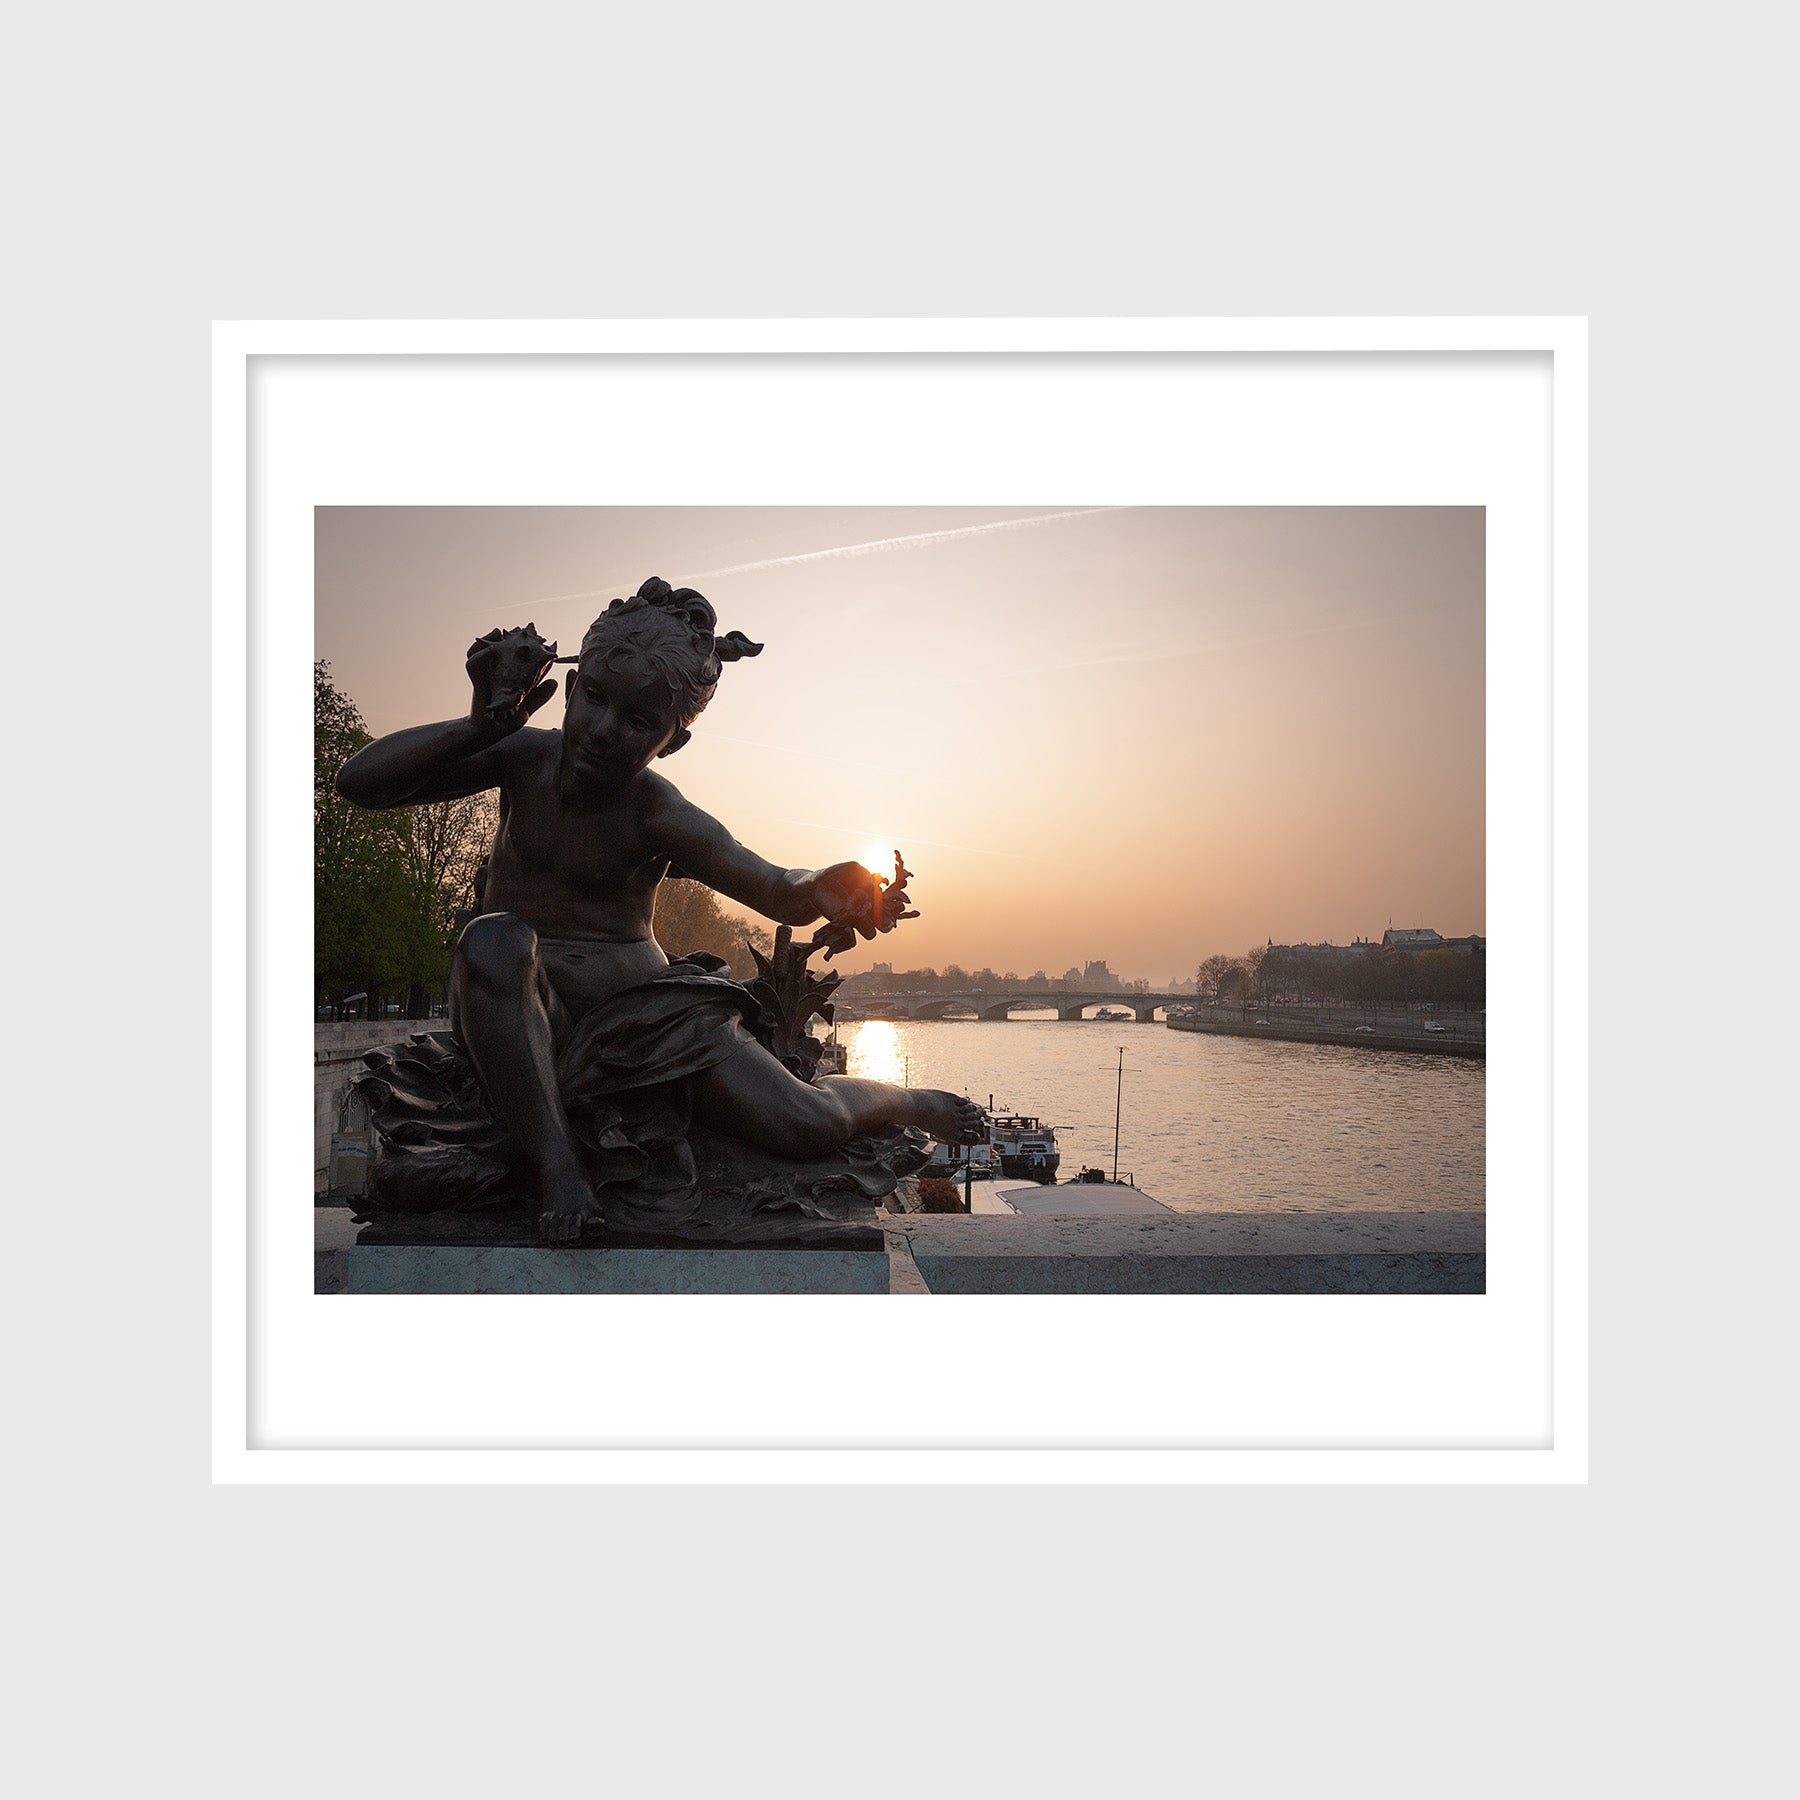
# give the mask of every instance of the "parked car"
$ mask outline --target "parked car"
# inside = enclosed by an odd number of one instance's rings
[[[1425,1021],[1423,1028],[1426,1032],[1439,1033],[1445,1032],[1446,1028],[1440,1021],[1434,1019]]]

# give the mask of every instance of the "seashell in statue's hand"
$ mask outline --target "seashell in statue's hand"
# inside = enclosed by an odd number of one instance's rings
[[[554,682],[545,681],[556,656],[556,644],[544,641],[532,623],[523,627],[491,631],[471,645],[466,665],[473,689],[471,716],[479,722],[512,730],[518,727],[554,693]]]

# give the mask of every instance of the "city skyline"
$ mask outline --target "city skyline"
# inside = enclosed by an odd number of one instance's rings
[[[1088,979],[1098,969],[1100,978],[1110,975],[1131,979],[1144,978],[1112,969],[1108,957],[1085,958],[1079,963],[1071,963],[1060,972],[1042,966],[1029,970],[1002,970],[987,962],[971,964],[965,959],[952,956],[938,971],[943,972],[954,966],[972,973],[985,969],[1024,980],[1040,976],[1060,980],[1074,978]],[[1236,949],[1213,948],[1205,951],[1198,960],[1214,955],[1240,956],[1260,948],[1350,950],[1367,947],[1382,947],[1380,938],[1365,934],[1346,940],[1324,939],[1299,943],[1277,942],[1272,938]],[[899,961],[888,957],[878,959],[872,966],[872,972],[879,972],[885,967],[895,974],[933,966]],[[1440,938],[1446,943],[1462,938],[1484,934],[1440,933]],[[1180,979],[1191,979],[1191,972]],[[872,945],[871,950],[878,949],[880,945]],[[1434,926],[1422,928],[1435,931]]]
[[[1205,956],[1265,942],[1316,942],[1396,925],[1434,924],[1448,934],[1485,933],[1484,523],[1481,508],[1097,508],[320,508],[316,515],[316,649],[376,734],[467,710],[463,650],[486,628],[533,622],[571,653],[595,612],[653,572],[708,593],[721,623],[767,644],[763,656],[728,669],[688,748],[657,767],[757,853],[787,867],[906,856],[922,917],[840,959],[843,967],[1067,969],[1098,943],[1123,979],[1185,978]],[[560,695],[532,723],[559,725]]]

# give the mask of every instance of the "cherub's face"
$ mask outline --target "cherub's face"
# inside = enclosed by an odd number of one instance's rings
[[[670,748],[683,733],[676,698],[662,678],[631,667],[611,668],[597,656],[585,659],[569,677],[563,725],[565,755],[583,779],[612,787],[624,782]]]

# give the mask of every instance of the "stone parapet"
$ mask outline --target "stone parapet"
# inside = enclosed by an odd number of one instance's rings
[[[319,1246],[333,1261],[319,1272],[321,1293],[346,1280],[350,1293],[743,1294],[1483,1294],[1485,1290],[1485,1215],[1480,1213],[1230,1213],[1116,1217],[1016,1217],[916,1214],[882,1220],[885,1248],[641,1247],[357,1243],[346,1248],[348,1217]]]
[[[1010,1218],[974,1215],[910,1215],[884,1223],[892,1250],[902,1246],[932,1294],[1062,1294],[1485,1293],[1485,1215],[1481,1212],[1405,1213],[1167,1213],[1158,1216]]]
[[[406,1040],[413,1032],[448,1029],[444,1021],[414,1021],[391,1019],[384,1021],[315,1024],[314,1098],[315,1130],[314,1192],[325,1189],[331,1139],[351,1079],[366,1072],[362,1061],[363,1052]]]

